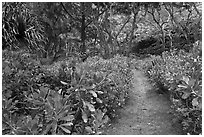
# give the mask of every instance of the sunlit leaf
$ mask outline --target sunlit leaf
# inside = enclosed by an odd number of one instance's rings
[[[86,112],[83,110],[82,111],[82,118],[85,123],[87,123],[88,119]]]
[[[59,89],[58,92],[60,94],[62,94],[62,89]]]
[[[92,133],[93,131],[91,127],[90,126],[86,126],[88,127],[85,127],[85,129],[88,133]]]
[[[72,122],[68,122],[68,123],[61,124],[61,126],[72,126],[74,124]]]
[[[188,85],[189,81],[189,78],[185,76],[183,76],[182,80],[183,78],[183,82],[184,80]]]
[[[192,105],[195,107],[198,106],[198,98],[194,98],[192,101]]]
[[[92,4],[92,9],[94,9],[98,7],[94,4]]]
[[[89,91],[96,99],[97,97],[97,95],[95,91],[91,90]]]
[[[188,88],[188,86],[182,85],[178,85],[179,88]]]
[[[105,92],[99,91],[94,91],[100,94],[103,94]]]
[[[103,101],[101,99],[97,98],[96,97],[96,101],[99,103],[103,103]]]
[[[68,116],[60,118],[61,119],[59,120],[70,121],[74,120],[74,115],[68,115]]]
[[[91,104],[89,102],[85,102],[85,104],[89,109],[92,113],[93,112],[95,111],[95,107]]]
[[[64,85],[68,85],[68,83],[61,81],[60,82]]]
[[[59,126],[63,131],[69,134],[72,132],[68,129],[62,126]]]
[[[184,92],[182,96],[183,99],[187,99],[190,95],[192,93],[188,93]]]

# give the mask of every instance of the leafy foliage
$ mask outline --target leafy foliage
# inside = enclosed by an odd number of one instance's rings
[[[48,69],[40,67],[38,62],[34,61],[32,56],[26,53],[22,54],[23,51],[18,53],[6,51],[4,51],[3,68],[3,101],[2,106],[3,128],[3,134],[24,134],[28,135],[51,134],[100,134],[101,130],[100,129],[112,119],[117,116],[116,113],[117,108],[123,106],[128,94],[127,94],[131,87],[131,72],[127,65],[127,59],[124,57],[117,56],[111,60],[104,60],[98,57],[90,58],[86,62],[79,64],[74,61],[61,62],[57,73],[50,73],[54,69]]]
[[[33,50],[33,49],[42,48],[38,46],[41,41],[42,42],[46,43],[46,38],[44,35],[44,29],[37,16],[33,13],[31,11],[26,3],[21,3],[15,2],[13,3],[3,3],[2,8],[3,12],[2,13],[2,32],[3,48],[5,48],[9,46],[11,49],[26,47]]]
[[[8,49],[3,51],[3,88],[2,92],[3,134],[100,134],[100,129],[110,120],[116,116],[116,110],[124,104],[131,86],[132,69],[137,69],[146,70],[147,74],[162,87],[164,87],[170,91],[172,101],[179,115],[183,121],[184,129],[191,134],[201,134],[201,114],[202,110],[201,105],[201,59],[202,51],[200,42],[194,43],[196,41],[201,39],[201,32],[202,28],[201,23],[202,16],[201,11],[201,3],[194,2],[152,3],[124,3],[112,2],[88,3],[80,2],[62,3],[57,2],[53,3],[33,3],[11,2],[9,3],[2,3],[2,45],[3,49]],[[23,49],[27,46],[32,53],[37,51],[37,55],[30,54]],[[129,56],[130,51],[134,54],[129,57],[120,56],[116,54],[121,54]],[[109,60],[105,60],[95,55],[101,55]],[[62,57],[66,59],[62,61],[54,62]],[[21,49],[15,53],[13,49]],[[176,51],[183,48],[186,51]]]
[[[195,42],[191,53],[187,53],[183,51],[178,51],[164,52],[161,57],[156,58],[148,65],[149,67],[147,71],[151,78],[159,84],[159,86],[164,87],[170,92],[170,98],[173,103],[175,109],[178,113],[179,117],[182,121],[184,131],[190,134],[201,134],[202,130],[202,73],[201,66],[202,62],[200,54],[198,54],[198,51],[201,51],[201,42]]]

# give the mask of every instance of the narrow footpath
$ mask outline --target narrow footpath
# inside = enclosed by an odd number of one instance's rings
[[[119,116],[110,126],[105,129],[103,134],[108,135],[182,135],[182,132],[181,125],[178,123],[173,122],[174,117],[172,113],[170,113],[171,108],[170,107],[170,102],[166,96],[162,94],[159,94],[155,91],[153,89],[151,85],[148,81],[148,79],[142,72],[138,70],[134,70],[134,74],[133,85],[134,87],[131,93],[130,92],[130,97],[126,105],[120,110],[119,111]]]

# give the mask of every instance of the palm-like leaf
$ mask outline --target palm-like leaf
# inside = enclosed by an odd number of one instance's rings
[[[39,49],[40,42],[46,42],[46,39],[44,35],[44,30],[43,26],[39,20],[38,21],[37,15],[33,14],[31,9],[29,8],[27,3],[15,2],[11,2],[7,3],[3,3],[2,10],[2,34],[3,44],[3,48],[7,48],[8,46],[13,49],[14,48],[18,48],[22,46],[22,44],[26,45],[29,49]]]

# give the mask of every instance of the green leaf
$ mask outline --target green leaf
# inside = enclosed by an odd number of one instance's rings
[[[201,111],[202,109],[202,97],[198,97],[197,102],[198,100],[198,107]]]
[[[36,123],[32,125],[31,131],[35,132],[36,133],[37,133],[38,125],[38,123]]]
[[[61,119],[59,120],[70,121],[74,120],[74,115],[68,115],[68,116],[60,118]]]
[[[63,109],[63,111],[62,111],[58,114],[57,119],[61,119],[59,118],[66,116],[68,111],[70,110],[67,109]],[[69,109],[69,106],[68,107]]]
[[[194,98],[192,101],[192,105],[195,107],[199,105],[198,100],[198,98]]]
[[[91,90],[89,91],[93,96],[93,97],[97,98],[97,95],[95,91]]]
[[[61,100],[62,98],[60,94],[56,93],[53,100],[54,100],[55,104],[54,102],[54,106],[57,112],[63,107],[63,103],[62,105]]]
[[[88,127],[85,127],[85,129],[88,133],[92,133],[93,131],[90,126],[86,126]]]
[[[182,79],[184,79],[182,80],[186,82],[187,85],[189,82],[189,78],[185,76],[184,75]]]
[[[108,123],[109,119],[110,118],[106,115],[105,114],[103,121],[104,124]]]
[[[64,85],[68,85],[68,83],[61,81],[60,82]]]
[[[96,91],[97,93],[101,94],[105,93],[101,91]]]
[[[58,92],[60,94],[62,94],[62,89],[59,89]]]
[[[182,96],[183,99],[187,99],[190,95],[192,93],[186,93],[184,92]]]
[[[10,74],[8,73],[12,72],[9,66],[6,66],[3,71],[5,74]]]
[[[47,97],[47,103],[50,107],[51,108],[53,109],[54,107],[55,102],[54,101],[52,97]]]
[[[189,88],[187,86],[183,85],[178,85],[179,88]]]
[[[88,119],[86,112],[83,110],[82,111],[82,118],[85,123],[87,123]]]
[[[96,97],[96,101],[99,103],[103,103],[103,101],[101,99],[97,98]]]
[[[57,121],[55,120],[53,120],[52,125],[52,134],[56,134],[57,126]]]
[[[45,130],[44,130],[42,134],[44,135],[48,133],[52,126],[52,123],[51,123],[47,125]]]
[[[45,104],[44,102],[39,100],[34,99],[29,101],[36,105],[41,106]]]
[[[72,132],[68,129],[64,127],[60,126],[59,126],[63,131],[69,134]]]
[[[91,112],[95,112],[95,107],[91,104],[89,102],[85,102],[85,104],[89,109]]]
[[[195,79],[191,79],[189,82],[189,86],[193,87],[195,85],[196,81]]]
[[[72,122],[68,122],[68,123],[61,124],[61,126],[72,126],[74,124]]]
[[[40,97],[45,98],[46,95],[49,89],[49,88],[42,86],[40,88]]]
[[[100,109],[97,109],[97,113],[96,111],[95,116],[97,121],[102,122],[102,121],[104,114]]]
[[[19,129],[14,131],[16,135],[25,135],[27,131],[25,130],[27,129],[21,129],[23,130]]]

